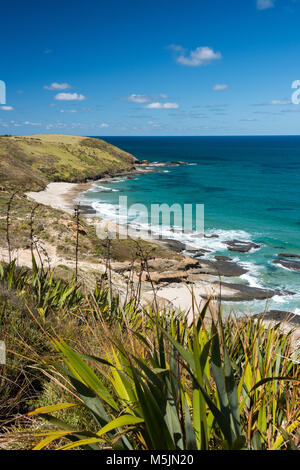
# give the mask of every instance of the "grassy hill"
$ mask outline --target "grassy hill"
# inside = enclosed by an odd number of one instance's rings
[[[49,182],[58,181],[78,182],[97,178],[107,174],[113,174],[131,169],[134,163],[138,161],[134,156],[100,139],[68,135],[45,134],[41,135],[0,137],[0,185],[7,189],[36,190],[44,188]]]
[[[132,155],[100,139],[68,135],[46,134],[48,135],[14,136],[0,136],[0,248],[7,248],[7,209],[10,197],[14,191],[18,190],[18,194],[14,197],[10,215],[10,241],[15,256],[18,250],[23,249],[29,246],[29,240],[31,211],[35,204],[23,195],[27,191],[38,191],[45,188],[49,182],[58,181],[79,182],[104,176],[129,171],[138,160]],[[72,216],[47,206],[40,205],[35,214],[34,233],[43,243],[55,247],[58,255],[73,259],[75,252],[74,227]],[[99,256],[106,258],[107,250],[105,242],[98,239],[95,232],[95,228],[85,223],[84,217],[82,221],[85,232],[81,237],[80,254],[86,261],[99,261]],[[136,255],[137,245],[130,239],[127,240],[112,240],[111,255],[113,259],[122,260],[129,260]],[[163,257],[176,257],[172,252],[144,241],[143,246],[152,250],[154,256]]]

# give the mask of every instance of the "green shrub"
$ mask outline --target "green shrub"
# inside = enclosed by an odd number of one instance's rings
[[[291,335],[283,335],[279,327],[267,328],[262,321],[254,318],[222,318],[220,311],[212,309],[209,300],[204,308],[195,315],[194,322],[189,325],[184,314],[171,313],[150,308],[142,309],[134,298],[122,305],[117,297],[111,297],[110,289],[101,284],[84,296],[78,284],[57,282],[51,274],[40,272],[33,259],[33,273],[18,269],[12,264],[0,269],[0,281],[24,299],[29,295],[39,315],[35,320],[41,329],[38,342],[30,341],[29,349],[34,351],[33,363],[48,379],[34,410],[28,414],[28,418],[43,417],[48,424],[41,431],[25,430],[37,449],[46,448],[70,449],[74,447],[96,449],[109,446],[114,449],[177,450],[206,449],[296,449],[295,435],[299,426],[299,365],[294,359],[296,352],[292,350]],[[212,314],[212,321],[206,318],[209,308]],[[55,348],[49,356],[51,345]]]

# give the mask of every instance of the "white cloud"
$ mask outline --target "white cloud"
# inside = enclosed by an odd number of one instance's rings
[[[130,102],[139,103],[144,103],[148,101],[149,101],[148,97],[144,95],[135,94],[131,94],[131,95],[124,99]]]
[[[24,124],[24,125],[35,126],[40,126],[43,124],[29,121],[25,121]]]
[[[273,100],[267,103],[269,105],[284,105],[291,104],[291,101],[287,100]]]
[[[253,106],[267,106],[272,105],[270,106],[283,105],[288,105],[293,103],[289,100],[271,100],[271,101],[260,103],[253,104]]]
[[[130,102],[139,103],[144,103],[152,101],[158,99],[166,99],[169,97],[165,94],[162,94],[151,96],[140,94],[131,94],[131,95],[122,99]]]
[[[287,109],[281,110],[281,113],[291,113],[300,112],[300,110],[298,107],[297,109],[293,108],[294,109]]]
[[[49,90],[63,90],[71,88],[71,87],[72,86],[67,83],[60,83],[54,82],[50,84],[52,85],[46,85],[45,84],[44,89]]]
[[[172,44],[167,47],[167,48],[176,52],[183,52],[184,50],[184,48],[180,45],[178,45]]]
[[[71,126],[69,125],[65,123],[59,122],[61,121],[57,121],[54,123],[50,123],[46,125],[46,129],[48,130],[56,128],[61,129],[65,129],[69,127]],[[72,128],[74,126],[72,125],[71,125]]]
[[[109,124],[105,123],[99,124],[99,127],[102,128],[108,128],[109,126]]]
[[[179,105],[176,103],[166,102],[168,103],[152,102],[154,103],[150,103],[143,108],[150,109],[175,109],[179,108]]]
[[[67,101],[73,101],[71,100],[81,101],[85,99],[85,96],[81,94],[75,93],[58,93],[55,97],[56,100]]]
[[[274,7],[274,0],[257,0],[257,9],[262,10],[268,9]]]
[[[188,57],[182,49],[181,54],[176,58],[176,62],[182,65],[191,66],[195,67],[198,66],[202,66],[206,65],[215,60],[219,60],[222,57],[220,52],[214,52],[214,50],[208,47],[197,47],[194,51],[190,51]]]
[[[212,88],[214,92],[215,91],[220,91],[227,90],[229,88],[228,85],[224,84],[217,84]]]
[[[11,106],[2,105],[4,106],[0,106],[0,109],[4,111],[11,111],[15,109]]]
[[[148,121],[148,124],[153,127],[155,128],[156,127],[161,127],[159,126],[161,125],[156,122],[152,121]]]
[[[72,109],[68,110],[61,109],[60,112],[63,113],[77,113],[77,110]]]

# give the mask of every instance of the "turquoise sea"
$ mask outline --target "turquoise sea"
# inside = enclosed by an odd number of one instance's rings
[[[128,196],[128,205],[135,203],[142,203],[149,207],[154,203],[205,204],[205,234],[218,234],[218,238],[190,239],[194,245],[212,250],[208,257],[218,254],[226,255],[245,266],[249,272],[237,280],[253,286],[281,289],[292,291],[297,295],[275,296],[268,304],[269,308],[293,311],[300,314],[300,272],[291,271],[272,263],[278,253],[292,253],[300,255],[300,136],[247,137],[104,137],[105,140],[131,153],[141,160],[146,159],[151,162],[184,161],[190,164],[174,167],[163,167],[162,172],[136,176],[132,179],[118,178],[109,183],[96,184],[80,198],[84,201],[92,204],[102,217],[112,218],[118,209],[119,195]],[[245,253],[229,252],[223,241],[233,239],[250,240],[261,245],[260,249]],[[247,302],[252,312],[261,311],[265,306],[265,302]],[[183,235],[179,233],[173,233],[174,238],[182,239]],[[235,310],[241,306],[245,311],[245,304],[234,304]],[[229,283],[236,280],[228,277]]]

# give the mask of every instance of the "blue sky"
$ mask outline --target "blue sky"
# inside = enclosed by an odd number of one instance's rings
[[[62,133],[84,135],[235,135],[300,134],[300,106],[291,102],[293,81],[300,79],[300,0],[153,0],[145,2],[138,0],[71,0],[38,0],[11,0],[1,4],[1,46],[0,79],[6,83],[6,104],[0,104],[0,134]]]

